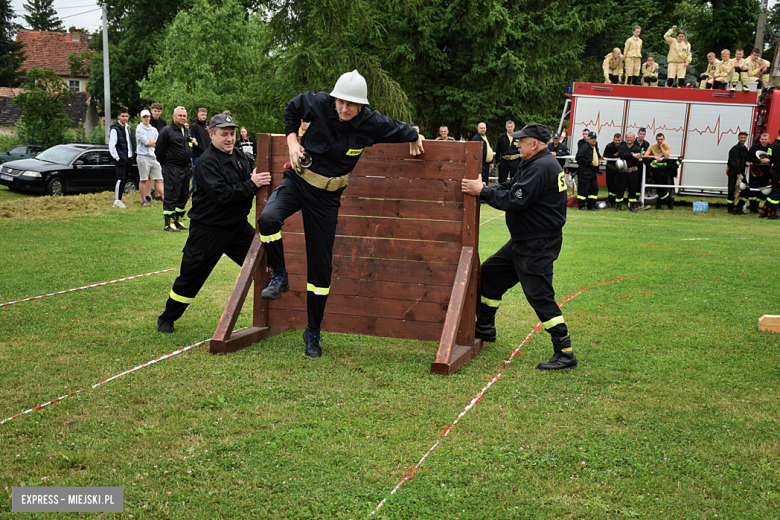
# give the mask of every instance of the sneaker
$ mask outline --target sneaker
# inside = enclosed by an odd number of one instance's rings
[[[151,196],[146,196],[145,199],[147,202],[151,202],[152,199]]]
[[[113,207],[122,208],[126,208],[126,206],[122,201],[117,199],[114,203],[113,206]]]
[[[286,268],[282,273],[274,272],[273,276],[269,284],[261,293],[261,299],[279,299],[282,295],[282,293],[290,291],[289,290],[288,274]]]
[[[160,333],[173,333],[174,331],[173,322],[169,320],[159,316],[158,321],[157,331]]]
[[[143,200],[141,203],[142,206],[149,206],[151,205],[149,201],[147,200]]]
[[[321,357],[322,354],[320,342],[320,332],[311,332],[308,326],[303,333],[303,338],[306,345],[305,350],[305,355],[311,357]]]

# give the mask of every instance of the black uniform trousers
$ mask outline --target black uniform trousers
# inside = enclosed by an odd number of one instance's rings
[[[772,210],[777,211],[780,204],[780,173],[774,171],[770,171],[769,178],[771,184],[773,188],[771,193],[767,197],[767,202]]]
[[[636,202],[640,199],[641,183],[641,177],[643,173],[641,165],[637,165],[637,170],[633,171],[629,171],[627,175],[627,182],[628,198],[630,202]]]
[[[769,182],[769,172],[761,172],[762,176],[756,176],[751,173],[748,183],[750,188],[755,189],[759,189],[767,186]],[[759,191],[751,191],[749,197],[750,203],[749,203],[751,211],[757,211],[760,200],[766,200],[766,195]]]
[[[619,172],[617,170],[614,166],[615,162],[608,162],[606,166],[605,172],[606,178],[606,185],[608,192],[608,199],[616,199],[616,178]]]
[[[167,301],[165,311],[160,317],[172,322],[181,317],[191,301],[197,294],[224,253],[241,267],[248,252],[254,237],[255,231],[247,221],[229,228],[210,227],[206,228],[200,226],[195,222],[191,222],[188,238],[182,252],[183,253],[179,276],[175,280]]]
[[[552,283],[553,277],[553,263],[558,257],[562,243],[562,236],[551,238],[544,238],[525,240],[511,240],[483,263],[481,267],[481,286],[483,303],[488,299],[487,306],[497,307],[502,298],[503,294],[519,282],[529,305],[533,308],[544,327],[553,337],[562,337],[568,335],[568,329],[564,322],[561,310],[555,300],[555,295]]]
[[[168,215],[178,212],[184,212],[190,193],[191,170],[189,166],[181,166],[164,164],[162,169],[164,184],[163,214]]]
[[[500,159],[498,169],[498,183],[500,184],[505,182],[509,179],[513,178],[515,174],[518,170],[520,163],[520,159],[508,160]]]
[[[589,209],[594,209],[599,190],[597,176],[598,169],[594,168],[588,168],[580,166],[577,173],[578,180],[577,195],[578,201],[578,205],[580,209],[587,207]]]
[[[490,168],[490,164],[492,163],[482,163],[482,168],[481,173],[482,181],[487,184],[490,184],[489,174]]]
[[[628,172],[619,172],[619,171],[615,173],[613,184],[614,188],[615,200],[617,202],[623,202],[625,193],[628,183]]]
[[[301,210],[303,219],[307,261],[307,304],[308,326],[311,331],[319,331],[330,288],[332,271],[332,255],[342,190],[330,192],[311,186],[292,170],[285,170],[283,179],[269,198],[258,220],[259,232],[270,265],[276,273],[286,269],[281,231],[284,222],[288,217]]]
[[[674,201],[672,195],[673,189],[671,188],[656,188],[657,197],[656,202],[656,207],[659,207],[663,204],[670,204]],[[671,178],[667,172],[659,170],[653,170],[653,184],[673,186]]]
[[[728,168],[727,173],[728,181],[727,186],[728,190],[727,201],[728,204],[740,205],[743,201],[747,202],[750,195],[750,190],[748,189],[740,191],[738,197],[735,197],[737,189],[737,185],[736,183],[738,175],[743,174],[744,178],[744,170],[734,170],[733,173],[731,168]]]

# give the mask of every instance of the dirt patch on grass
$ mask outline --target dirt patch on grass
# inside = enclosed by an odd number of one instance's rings
[[[113,209],[113,192],[108,192],[79,194],[56,197],[44,196],[32,196],[21,199],[0,202],[0,219],[39,220],[46,220],[99,215]]]

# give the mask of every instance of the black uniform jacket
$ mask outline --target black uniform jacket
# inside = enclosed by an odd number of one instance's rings
[[[606,145],[604,149],[603,156],[607,158],[618,158],[618,147],[613,143],[615,142],[611,142]],[[614,166],[614,162],[610,162],[611,165]]]
[[[483,142],[482,153],[482,163],[483,165],[487,163],[487,146],[484,140],[481,135],[478,133],[471,138],[471,141],[476,142]],[[494,151],[494,159],[495,161],[496,154]],[[493,147],[491,142],[491,148]],[[488,140],[489,142],[489,137]]]
[[[642,154],[641,147],[634,141],[631,147],[629,147],[626,141],[623,141],[618,148],[619,158],[625,160],[629,168],[637,166],[640,161],[640,159],[633,157],[635,156],[631,155],[635,153]]]
[[[526,240],[540,238],[560,237],[566,221],[567,189],[562,168],[548,150],[544,149],[521,164],[518,171],[510,181],[494,186],[483,187],[480,194],[480,199],[495,208],[506,211],[506,222],[513,240]]]
[[[206,228],[223,228],[246,222],[249,214],[257,187],[251,180],[252,165],[248,157],[240,150],[234,148],[232,154],[225,153],[210,145],[201,156],[194,168],[194,180],[195,190],[192,196],[192,207],[188,214],[193,223]]]
[[[158,161],[161,165],[180,166],[189,166],[192,158],[192,144],[190,140],[189,131],[186,127],[181,129],[175,125],[175,122],[165,126],[159,134],[155,149],[155,155]]]
[[[780,138],[773,141],[769,146],[771,150],[770,156],[771,166],[770,173],[772,177],[777,178],[780,174]]]
[[[759,142],[754,144],[748,151],[747,162],[750,162],[753,167],[752,169],[752,174],[757,178],[769,173],[771,163],[772,155],[771,149],[769,145],[765,147]],[[767,164],[761,163],[760,156],[764,154],[768,154],[771,162]]]
[[[152,117],[150,117],[150,125],[157,129],[159,134],[162,130],[167,124],[165,120],[162,118],[155,119]]]
[[[497,139],[495,154],[500,158],[504,155],[515,155],[519,153],[517,146],[519,139],[509,137],[506,133],[502,133]]]
[[[729,150],[727,165],[728,171],[735,174],[744,174],[745,163],[747,162],[748,150],[744,145],[738,143]]]
[[[547,149],[551,152],[555,152],[557,157],[569,155],[570,153],[566,145],[561,141],[556,148],[554,142],[548,142]]]
[[[365,106],[351,121],[340,121],[335,106],[335,98],[324,92],[307,91],[295,97],[288,103],[284,112],[285,136],[299,131],[301,120],[310,122],[310,126],[301,139],[301,146],[311,155],[313,163],[310,169],[317,174],[328,177],[337,177],[351,173],[365,148],[377,143],[395,143],[414,142],[418,140],[418,133],[409,124],[389,118]]]
[[[197,140],[197,146],[193,146],[193,157],[199,158],[211,144],[211,140],[207,128],[207,121],[202,122],[196,118],[190,121],[190,135]]]
[[[593,166],[592,162],[594,150],[600,159],[601,157],[598,150],[598,146],[592,147],[586,140],[579,148],[575,158],[580,170],[584,172],[591,172],[597,175],[598,171],[598,166]]]

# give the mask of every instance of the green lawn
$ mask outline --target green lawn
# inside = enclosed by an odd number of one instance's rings
[[[554,278],[558,299],[587,288],[563,307],[580,367],[559,373],[540,373],[533,368],[552,354],[548,336],[539,332],[446,438],[440,437],[538,321],[517,286],[505,298],[498,317],[498,340],[452,377],[428,375],[437,344],[324,333],[322,359],[304,358],[300,331],[291,331],[230,355],[213,356],[197,348],[90,390],[98,381],[211,336],[240,268],[224,258],[172,335],[156,334],[155,323],[177,271],[0,308],[0,420],[75,390],[85,391],[0,426],[0,518],[72,518],[75,514],[11,514],[11,486],[125,486],[125,517],[187,519],[234,518],[367,518],[382,498],[388,500],[373,518],[532,518],[710,518],[763,519],[780,517],[779,336],[757,331],[759,316],[778,313],[780,224],[750,216],[734,217],[712,204],[708,213],[693,213],[689,205],[671,211],[571,212]],[[110,193],[52,198],[22,196],[0,188],[1,302],[178,266],[185,235],[162,233],[162,207],[142,208],[133,194],[126,210],[112,209]],[[497,218],[481,227],[480,249],[483,260],[509,239],[503,218]],[[439,440],[416,474],[391,497],[389,492]],[[482,222],[500,214],[483,205]],[[251,323],[245,310],[237,326]]]

